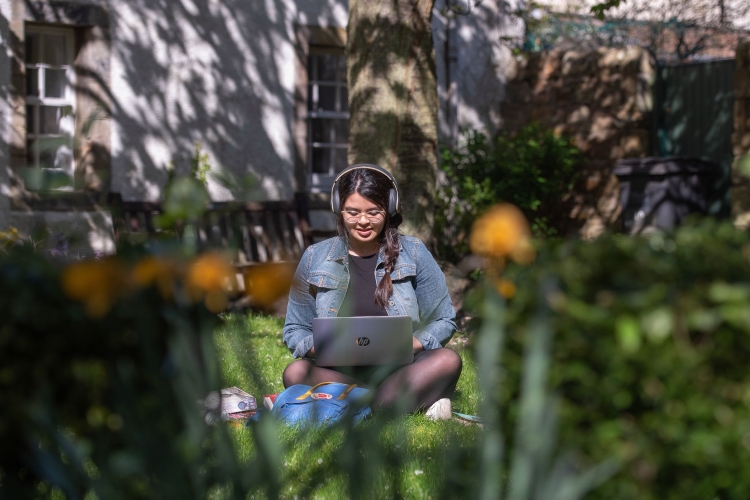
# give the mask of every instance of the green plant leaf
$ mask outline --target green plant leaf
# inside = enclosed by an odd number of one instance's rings
[[[633,317],[628,315],[618,317],[616,324],[616,333],[619,344],[623,351],[629,354],[637,352],[641,345],[640,327],[637,320]]]

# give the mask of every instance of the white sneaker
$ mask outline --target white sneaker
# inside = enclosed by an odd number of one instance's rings
[[[447,420],[451,419],[452,415],[452,409],[451,400],[448,398],[442,398],[437,401],[426,411],[425,415],[428,419],[436,421],[439,420]]]

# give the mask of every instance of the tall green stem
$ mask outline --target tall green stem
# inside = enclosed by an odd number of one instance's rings
[[[479,500],[494,500],[498,498],[502,487],[502,465],[504,445],[500,423],[498,389],[501,382],[500,363],[505,335],[505,331],[503,323],[505,311],[505,302],[491,285],[487,282],[484,304],[484,320],[477,342],[477,364],[482,400],[480,406],[480,414],[485,424],[485,431],[481,448],[481,463],[479,489]]]

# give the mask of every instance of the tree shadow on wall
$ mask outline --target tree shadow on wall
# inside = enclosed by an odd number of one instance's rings
[[[518,2],[505,0],[481,1],[436,0],[432,24],[436,59],[443,62],[438,67],[438,85],[440,96],[440,139],[442,145],[455,146],[460,132],[467,128],[486,131],[490,136],[506,129],[505,118],[500,111],[500,106],[507,96],[505,89],[508,70],[513,58],[512,50],[519,44],[523,34],[523,22],[517,14],[522,5]]]
[[[120,187],[124,199],[158,199],[167,178],[167,164],[173,160],[178,174],[188,171],[195,143],[200,142],[218,164],[237,178],[256,175],[268,198],[291,198],[294,187],[293,129],[294,55],[293,38],[294,12],[286,12],[278,3],[232,0],[212,3],[158,0],[131,0],[116,4],[117,14],[113,28],[113,58],[120,66],[113,76],[113,114],[121,144],[113,152],[113,186]],[[322,5],[322,16],[334,9],[335,1]],[[279,55],[288,50],[287,58]]]

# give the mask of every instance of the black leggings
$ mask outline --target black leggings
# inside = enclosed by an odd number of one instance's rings
[[[456,352],[447,348],[439,348],[418,353],[411,364],[386,372],[375,367],[359,368],[328,368],[316,366],[313,360],[299,359],[289,364],[283,374],[283,382],[285,387],[298,384],[314,385],[323,382],[337,382],[349,384],[356,384],[362,387],[374,387],[373,409],[394,407],[398,401],[408,413],[428,408],[439,399],[452,396],[462,369],[462,360]]]

